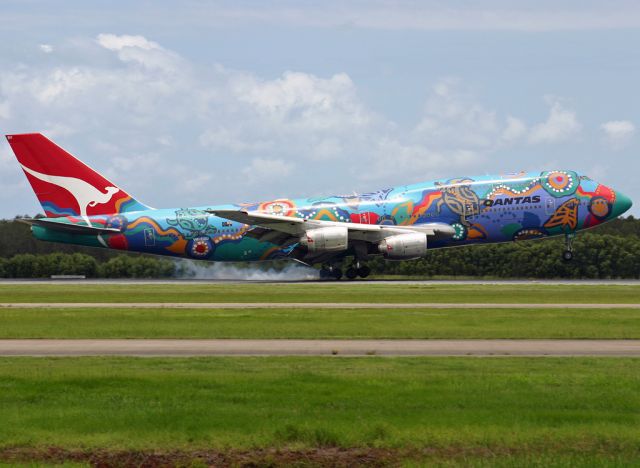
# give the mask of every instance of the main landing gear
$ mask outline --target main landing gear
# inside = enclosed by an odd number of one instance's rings
[[[371,269],[367,265],[356,262],[348,267],[345,272],[346,279],[353,280],[358,277],[365,278],[370,275]],[[342,278],[343,274],[342,269],[336,265],[324,265],[320,270],[320,279],[339,280]]]
[[[371,270],[367,265],[361,264],[357,262],[353,264],[346,270],[345,275],[349,280],[355,280],[358,276],[362,278],[366,278],[370,274]]]
[[[573,248],[572,244],[575,237],[575,233],[567,233],[569,234],[565,234],[565,249],[562,254],[562,259],[566,262],[570,262],[573,258]]]
[[[340,280],[343,275],[341,268],[335,265],[323,265],[319,272],[320,276],[320,279],[331,280],[329,279]]]

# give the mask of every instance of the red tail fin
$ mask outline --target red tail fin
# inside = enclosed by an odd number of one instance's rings
[[[149,208],[136,200],[123,190],[55,144],[41,134],[7,135],[7,139],[12,148],[43,208],[47,217],[101,215],[143,210]]]

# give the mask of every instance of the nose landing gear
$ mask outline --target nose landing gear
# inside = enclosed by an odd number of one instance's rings
[[[565,234],[565,249],[562,254],[562,257],[563,261],[568,262],[572,260],[573,258],[573,241],[575,237],[575,233],[569,233]]]

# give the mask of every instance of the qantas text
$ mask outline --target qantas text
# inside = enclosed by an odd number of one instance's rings
[[[522,197],[502,198],[494,200],[488,199],[484,201],[484,205],[489,207],[497,205],[515,205],[535,203],[540,203],[541,199],[538,195],[530,197],[528,196]]]

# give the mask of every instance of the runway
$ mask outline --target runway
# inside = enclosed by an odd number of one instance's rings
[[[253,302],[241,303],[206,303],[174,302],[168,303],[162,302],[102,302],[98,303],[68,302],[52,303],[0,303],[0,309],[78,309],[82,308],[105,309],[125,308],[130,309],[160,309],[164,308],[179,309],[276,309],[640,309],[640,304],[636,303],[496,303],[356,303],[319,303],[307,302],[303,303],[287,302],[279,302],[257,303]]]
[[[152,339],[83,339],[77,340],[18,339],[14,340],[0,340],[0,356],[138,356],[142,357],[149,356],[477,356],[595,356],[640,357],[640,340],[289,340],[285,339],[269,340],[236,339],[204,340]]]
[[[560,286],[566,285],[581,286],[640,286],[640,280],[489,280],[379,280],[373,279],[350,281],[346,280],[340,281],[314,280],[289,280],[285,278],[280,277],[271,279],[252,280],[226,279],[162,279],[158,280],[152,279],[0,279],[0,286],[5,285],[133,285],[181,285],[185,286],[194,285],[237,285],[250,284],[283,285],[300,284],[312,286],[361,286],[384,285],[423,285],[427,286],[450,285],[537,285]]]

